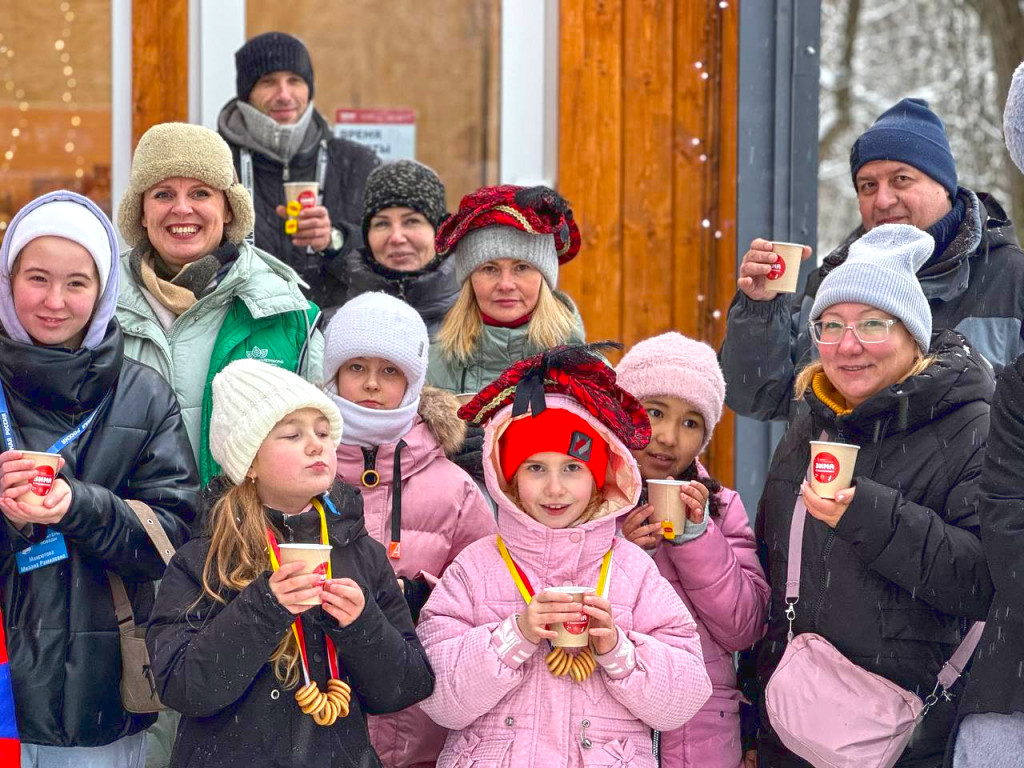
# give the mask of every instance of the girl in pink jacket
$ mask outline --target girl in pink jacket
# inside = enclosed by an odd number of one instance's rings
[[[640,450],[650,438],[650,424],[640,403],[614,384],[614,372],[585,347],[553,350],[515,364],[459,411],[472,424],[485,424],[484,469],[488,489],[497,504],[499,536],[483,538],[465,549],[450,567],[428,601],[418,631],[436,674],[435,694],[420,705],[436,722],[451,729],[437,766],[509,766],[654,768],[657,764],[651,730],[677,729],[699,710],[711,691],[694,624],[685,606],[644,552],[616,535],[616,518],[635,506],[642,482],[629,448]],[[581,649],[553,648],[554,625],[564,622],[569,633],[581,634],[589,624],[589,644]],[[551,589],[568,585],[591,589],[580,604],[571,594]]]
[[[757,556],[754,534],[739,495],[710,478],[697,459],[710,440],[723,409],[725,383],[714,351],[707,345],[675,333],[667,333],[636,344],[617,366],[618,383],[643,403],[652,423],[652,439],[645,448],[633,452],[644,480],[678,479],[691,481],[680,490],[688,511],[684,530],[666,540],[660,522],[648,522],[654,509],[645,503],[624,519],[623,532],[628,538],[653,553],[655,562],[696,621],[707,671],[713,685],[713,693],[699,713],[683,726],[661,734],[660,750],[663,768],[737,768],[742,765],[739,710],[742,698],[738,688],[732,653],[750,648],[762,636],[770,590]]]
[[[384,544],[415,623],[433,585],[467,544],[497,531],[490,507],[471,477],[445,457],[460,448],[467,427],[457,416],[458,402],[452,394],[424,387],[429,339],[421,316],[405,302],[382,293],[365,293],[349,301],[336,313],[325,331],[325,376],[328,392],[343,415],[347,429],[337,450],[338,477],[361,491],[366,527],[371,537]],[[416,706],[395,714],[368,718],[371,740],[385,768],[433,767],[447,734]]]

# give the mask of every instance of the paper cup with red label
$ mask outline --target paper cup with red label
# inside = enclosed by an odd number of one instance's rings
[[[589,640],[589,628],[590,618],[587,614],[581,613],[577,621],[553,624],[549,625],[549,629],[555,631],[558,637],[551,643],[555,647],[571,648],[588,646]],[[576,586],[550,587],[546,591],[572,595],[573,601],[582,605],[584,596],[595,592],[594,588]]]
[[[654,507],[654,512],[650,519],[654,522],[662,523],[663,534],[666,539],[672,539],[683,531],[685,524],[686,507],[680,495],[682,486],[690,485],[688,481],[668,480],[648,480],[648,502]]]
[[[773,250],[778,256],[777,261],[771,265],[771,270],[766,277],[766,289],[778,293],[796,293],[803,250],[804,246],[800,244],[779,242],[773,242]]]
[[[818,441],[811,441],[810,486],[821,498],[834,499],[837,493],[851,486],[859,446],[855,445]]]
[[[45,498],[50,492],[57,475],[60,458],[59,454],[42,452],[22,451],[22,459],[32,459],[35,463],[35,477],[29,482],[30,490],[16,499],[32,506],[41,506]]]
[[[330,557],[331,545],[313,544],[279,544],[281,566],[292,562],[302,562],[306,566],[298,573],[318,573],[326,578],[327,568]],[[322,601],[319,595],[298,603],[300,605],[320,605]]]
[[[284,182],[284,189],[287,203],[296,202],[304,209],[313,207],[317,204],[318,192],[318,184],[314,181],[301,181],[299,182]]]

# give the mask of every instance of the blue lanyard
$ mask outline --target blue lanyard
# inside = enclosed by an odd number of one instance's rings
[[[111,399],[113,392],[113,387],[107,391],[98,407],[93,410],[77,427],[59,439],[44,452],[48,453],[58,453],[88,430],[97,415]],[[14,437],[9,408],[2,383],[0,385],[0,434],[3,440],[5,450],[16,450],[16,443]]]

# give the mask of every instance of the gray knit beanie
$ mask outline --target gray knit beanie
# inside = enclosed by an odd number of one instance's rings
[[[811,322],[818,320],[829,307],[846,302],[861,303],[881,310],[900,320],[925,354],[929,350],[933,315],[915,274],[934,252],[934,240],[930,235],[910,225],[884,224],[871,230],[850,246],[846,261],[827,275],[820,284],[810,315]]]
[[[475,269],[486,262],[499,259],[513,259],[529,263],[538,269],[552,291],[557,287],[559,261],[555,246],[554,234],[530,234],[510,226],[493,225],[469,231],[459,242],[454,255],[456,275],[460,285],[466,282]]]
[[[392,207],[408,207],[422,214],[436,231],[438,227],[447,215],[445,187],[436,172],[427,166],[412,160],[403,159],[381,165],[372,171],[366,180],[362,225],[363,243],[368,243],[367,235],[372,217],[381,210]]]
[[[1015,70],[1007,97],[1004,111],[1003,122],[1004,139],[1011,157],[1018,168],[1024,173],[1024,62]]]

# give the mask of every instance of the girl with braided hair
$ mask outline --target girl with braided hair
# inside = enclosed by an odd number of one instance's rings
[[[435,693],[420,705],[435,721],[451,730],[437,767],[470,764],[540,766],[626,765],[653,768],[658,764],[651,729],[677,729],[703,705],[711,691],[694,623],[687,609],[649,557],[616,533],[616,519],[636,506],[642,482],[630,450],[639,450],[650,440],[650,423],[641,403],[615,384],[615,375],[590,347],[562,347],[527,359],[511,367],[459,411],[470,424],[484,425],[484,470],[488,490],[498,506],[498,534],[471,543],[449,566],[422,612],[418,633],[437,675]],[[568,632],[589,630],[589,643],[577,650],[548,645],[556,636],[553,625],[568,622]],[[586,587],[582,603],[553,587]]]

